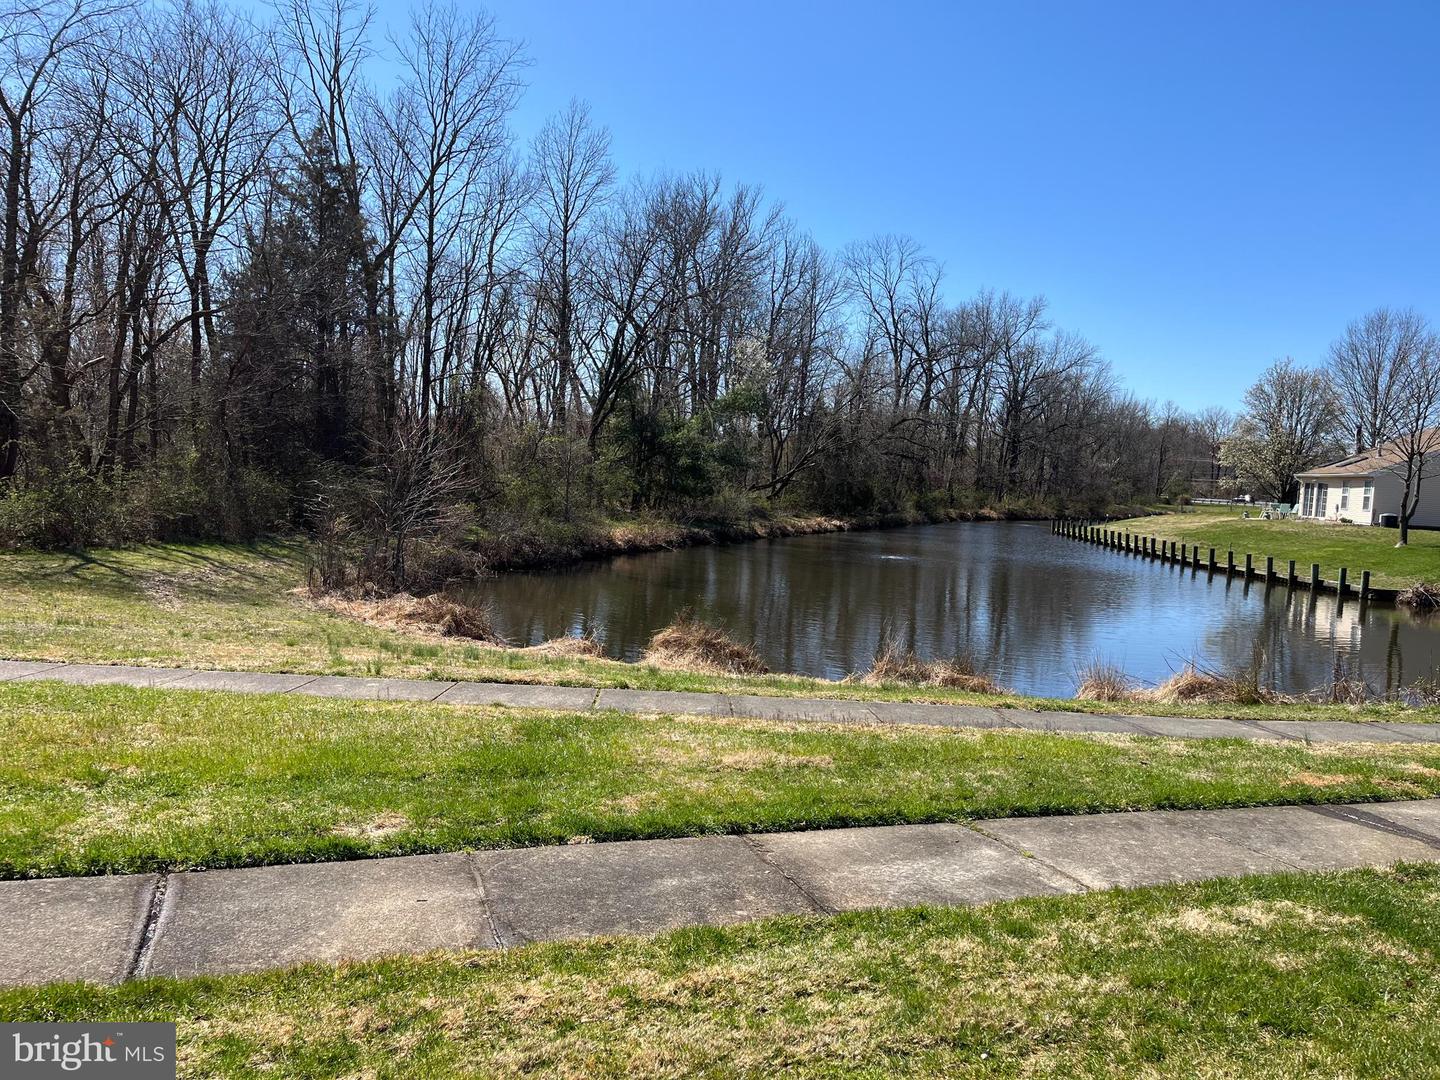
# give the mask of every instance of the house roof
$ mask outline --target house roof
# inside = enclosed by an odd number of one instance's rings
[[[1405,462],[1406,455],[1401,449],[1401,445],[1409,440],[1395,439],[1325,465],[1317,466],[1296,474],[1299,479],[1315,477],[1321,478],[1335,476],[1365,476],[1401,465]],[[1425,448],[1430,452],[1440,451],[1440,428],[1429,428],[1422,432]]]

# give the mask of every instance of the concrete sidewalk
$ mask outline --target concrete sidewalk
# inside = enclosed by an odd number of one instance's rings
[[[186,873],[0,882],[0,984],[31,984],[75,978],[113,984],[132,977],[256,971],[309,961],[332,962],[439,949],[499,948],[535,941],[663,931],[689,925],[725,925],[779,914],[825,914],[851,909],[929,904],[954,905],[1265,872],[1381,866],[1397,861],[1440,861],[1440,800],[1346,806],[1133,813],[1001,820],[967,826],[946,824],[598,844]]]
[[[517,684],[297,675],[0,660],[0,681],[58,680],[79,685],[117,684],[172,689],[301,694],[350,699],[393,700],[527,707],[575,711],[610,709],[630,713],[658,713],[800,721],[916,724],[957,728],[1013,729],[1077,733],[1112,733],[1183,738],[1234,738],[1315,742],[1373,742],[1440,743],[1440,723],[1263,721],[1129,716],[815,698],[614,689]]]

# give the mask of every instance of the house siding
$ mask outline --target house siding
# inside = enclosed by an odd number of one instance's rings
[[[1374,485],[1370,510],[1363,509],[1363,486],[1367,477],[1354,475],[1301,479],[1298,509],[1299,515],[1309,520],[1363,524],[1378,524],[1382,514],[1399,514],[1404,487],[1403,478],[1387,470],[1380,470],[1368,478]],[[1411,522],[1412,527],[1440,528],[1440,474],[1426,477],[1422,483],[1420,504]],[[1306,513],[1305,485],[1326,484],[1328,488],[1324,515],[1317,513],[1317,498],[1312,489],[1310,512]],[[1350,486],[1347,507],[1341,507],[1343,487],[1348,482]]]
[[[1421,482],[1419,506],[1411,520],[1412,527],[1432,528],[1440,526],[1440,475],[1432,475],[1430,465],[1427,458],[1425,478]],[[1382,474],[1390,493],[1389,500],[1394,508],[1386,511],[1398,514],[1404,487],[1403,478],[1390,473]]]
[[[1361,524],[1372,524],[1378,521],[1378,515],[1385,512],[1385,489],[1380,477],[1370,478],[1363,476],[1351,475],[1301,480],[1299,515],[1308,519]],[[1364,485],[1368,478],[1374,483],[1370,509],[1364,509]],[[1327,485],[1324,514],[1319,513],[1318,484]],[[1310,485],[1309,512],[1307,513],[1306,485]],[[1398,491],[1392,500],[1398,505]]]

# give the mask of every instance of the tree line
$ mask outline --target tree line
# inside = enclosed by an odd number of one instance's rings
[[[914,239],[884,234],[828,252],[759,187],[703,171],[630,179],[616,175],[605,128],[577,101],[531,134],[512,130],[524,58],[488,17],[434,1],[415,8],[407,25],[386,34],[351,0],[280,0],[264,24],[214,0],[135,5],[93,0],[37,0],[0,15],[3,208],[0,249],[0,527],[14,542],[74,542],[183,534],[239,536],[306,521],[320,493],[405,534],[431,528],[440,502],[488,522],[646,514],[718,519],[790,507],[844,514],[987,505],[1094,512],[1108,505],[1216,490],[1231,417],[1136,400],[1082,336],[1054,324],[1044,299],[986,290],[954,303],[939,265]]]

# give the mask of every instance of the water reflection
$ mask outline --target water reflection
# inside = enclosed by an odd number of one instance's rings
[[[752,638],[772,669],[836,678],[868,668],[876,644],[887,632],[926,657],[970,651],[1004,684],[1022,692],[1069,697],[1079,668],[1098,656],[1147,681],[1160,681],[1192,657],[1211,667],[1244,666],[1260,650],[1269,682],[1291,692],[1327,683],[1337,656],[1352,675],[1358,669],[1374,687],[1393,690],[1433,673],[1440,658],[1440,621],[1428,623],[1388,607],[1316,595],[1123,555],[1052,535],[1044,523],[963,523],[887,531],[825,535],[619,558],[558,573],[508,576],[473,586],[469,597],[493,603],[500,632],[516,643],[534,643],[564,634],[595,633],[611,655],[636,660],[649,636],[685,607]]]

